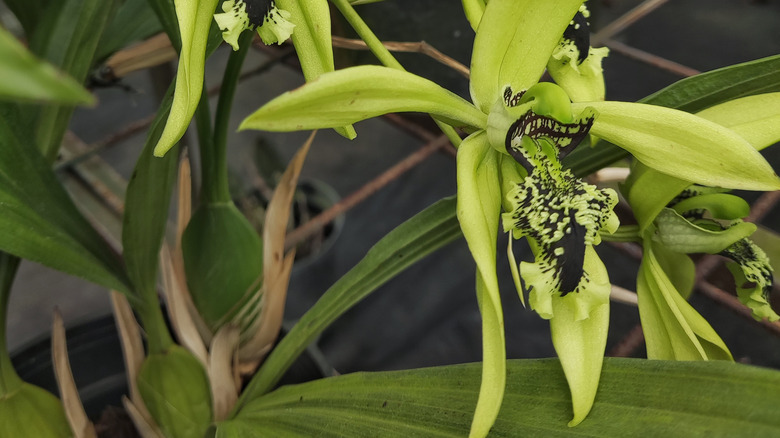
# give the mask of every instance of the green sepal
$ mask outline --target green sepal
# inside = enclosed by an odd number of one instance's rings
[[[232,203],[205,204],[195,211],[182,236],[182,250],[188,287],[194,304],[199,313],[213,333],[222,325],[232,320],[250,302],[256,302],[255,297],[259,292],[262,284],[263,262],[263,242],[258,233]]]
[[[497,236],[502,197],[498,170],[500,155],[489,145],[485,131],[479,131],[466,138],[458,149],[457,160],[457,216],[462,230],[477,266],[477,293],[483,324],[483,368],[481,389],[470,433],[473,438],[486,436],[493,424],[500,408],[505,384],[505,349],[503,317],[496,271]]]
[[[716,187],[763,191],[780,189],[780,180],[766,160],[744,139],[732,131],[717,124],[691,114],[668,108],[645,104],[607,101],[603,102],[573,103],[572,108],[575,113],[591,106],[600,114],[593,124],[591,133],[615,144],[628,151],[644,164],[660,172],[699,184]]]
[[[638,306],[649,359],[674,360],[709,360],[713,359],[734,360],[725,344],[709,324],[685,299],[675,288],[659,263],[656,253],[663,257],[664,249],[658,245],[645,240],[644,253],[637,281]]]
[[[706,109],[696,115],[733,130],[759,151],[780,141],[780,92],[755,95],[732,100]]]
[[[458,96],[428,80],[404,71],[378,66],[358,66],[324,74],[315,80],[297,89],[283,94],[269,102],[249,116],[241,124],[239,130],[252,129],[284,132],[302,130],[339,127],[384,114],[396,112],[426,112],[453,126],[480,128],[485,125],[487,116]]]
[[[475,32],[478,28],[479,24],[484,13],[486,6],[486,0],[462,0],[462,3],[465,15],[471,26]]]
[[[62,404],[58,398],[41,388],[27,383],[23,383],[20,387],[11,393],[0,397],[0,436],[5,437],[65,438],[73,436]]]
[[[634,162],[629,177],[621,187],[621,191],[628,200],[634,215],[640,227],[640,233],[645,231],[653,222],[658,215],[681,191],[690,186],[690,182],[664,174],[654,170],[640,162]]]
[[[652,240],[662,244],[671,251],[682,253],[700,253],[717,254],[738,241],[751,235],[756,229],[756,225],[748,222],[738,222],[725,229],[709,229],[693,223],[671,209],[667,208],[661,211],[655,220],[656,229],[652,236]]]
[[[470,87],[472,102],[486,114],[500,97],[508,85],[516,92],[526,90],[538,81],[545,69],[550,55],[567,27],[583,2],[582,0],[536,1],[531,0],[491,0],[487,5],[476,32],[471,61],[471,76]]]
[[[167,437],[176,438],[202,437],[213,420],[210,387],[205,368],[191,353],[177,345],[172,345],[166,352],[149,355],[139,369],[136,383],[143,402],[157,424]]]
[[[154,156],[162,156],[179,141],[187,129],[197,108],[203,87],[206,52],[213,15],[219,0],[174,0],[182,44],[180,53],[173,104],[163,132],[154,150]]]
[[[725,220],[734,220],[743,218],[749,215],[750,211],[750,205],[743,199],[737,196],[726,193],[706,193],[685,199],[671,206],[672,209],[678,213],[683,214],[688,211],[701,210],[707,210],[711,214],[713,218]]]

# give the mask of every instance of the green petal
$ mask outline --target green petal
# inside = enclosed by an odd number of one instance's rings
[[[203,87],[205,55],[209,31],[218,0],[174,0],[181,36],[182,48],[180,53],[173,104],[166,125],[154,151],[154,156],[162,156],[180,140],[188,127],[198,105]]]
[[[637,284],[638,305],[647,348],[648,359],[677,360],[702,360],[719,359],[732,360],[731,354],[726,346],[709,324],[682,296],[675,288],[663,270],[655,254],[663,256],[665,249],[658,245],[645,241],[644,254],[640,268]]]
[[[600,113],[590,133],[607,140],[625,149],[646,165],[663,173],[704,185],[719,187],[752,190],[780,190],[780,180],[766,161],[749,143],[732,131],[714,123],[685,112],[646,104],[607,101],[603,102],[576,103],[571,106],[575,113],[589,107],[595,108]]]
[[[457,214],[460,225],[478,269],[478,296],[483,322],[483,380],[470,435],[477,437],[486,436],[494,422],[500,408],[505,380],[505,356],[503,318],[496,271],[496,257],[498,224],[501,207],[501,191],[498,169],[500,156],[488,143],[485,131],[478,131],[464,140],[458,150],[457,159]]]
[[[588,56],[583,62],[578,64],[576,57],[571,59],[572,53],[567,49],[572,43],[563,43],[556,50],[551,57],[547,65],[547,69],[556,83],[564,89],[573,102],[603,101],[605,96],[605,86],[601,60],[608,55],[609,50],[605,47],[599,48],[591,48]]]
[[[751,235],[756,229],[756,225],[748,222],[740,222],[722,230],[710,230],[694,224],[670,208],[664,208],[655,219],[656,231],[652,237],[653,241],[661,243],[670,250],[681,253],[702,253],[717,254],[738,241]]]
[[[331,23],[329,6],[327,0],[309,0],[302,2],[295,0],[275,0],[280,8],[291,12],[291,22],[295,24],[295,31],[292,35],[292,40],[306,81],[310,82],[326,72],[334,71],[334,63],[331,36]],[[337,132],[350,139],[354,139],[356,134],[352,125],[341,128],[336,128]]]
[[[564,31],[582,3],[582,0],[539,1],[531,0],[491,0],[487,5],[477,30],[472,54],[470,90],[473,102],[486,114],[499,98],[507,85],[517,92],[527,89],[538,81],[545,69],[548,60],[554,48],[558,43]]]
[[[597,260],[589,263],[593,268],[596,263],[601,268],[591,270],[593,287],[601,290],[595,293],[607,296],[607,303],[594,307],[587,319],[578,320],[576,301],[580,298],[572,294],[565,297],[554,297],[553,302],[554,317],[549,321],[554,346],[560,360],[572,395],[573,417],[568,426],[574,426],[584,420],[593,405],[599,383],[609,324],[609,306],[608,299],[610,286],[606,270],[593,249],[589,248],[589,258]],[[591,293],[587,289],[580,293]]]
[[[640,233],[647,229],[653,222],[656,216],[682,191],[692,184],[688,181],[682,180],[654,170],[637,161],[633,165],[629,178],[621,189],[628,199],[636,219],[640,226]]]
[[[780,93],[776,92],[745,97],[726,102],[709,108],[696,115],[731,129],[746,140],[758,150],[774,144],[780,141]]]
[[[681,214],[691,211],[702,210],[708,210],[714,219],[733,220],[744,218],[750,214],[750,205],[743,199],[735,195],[727,193],[704,193],[687,198],[672,205],[672,209]]]
[[[485,10],[486,6],[486,0],[462,0],[465,15],[471,26],[473,30],[477,30],[483,14]]]
[[[426,112],[453,126],[483,127],[486,123],[486,116],[463,99],[428,80],[409,73],[385,67],[373,66],[358,66],[324,74],[315,80],[295,90],[285,93],[269,102],[245,119],[239,129],[254,129],[272,131],[290,131],[340,127],[383,114],[395,112]]]

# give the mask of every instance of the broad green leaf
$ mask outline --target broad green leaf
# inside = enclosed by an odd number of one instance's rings
[[[697,113],[698,116],[728,128],[732,130],[745,139],[758,150],[774,144],[780,141],[780,92],[776,92],[745,97],[717,105]]]
[[[663,270],[656,257],[657,248],[655,244],[645,242],[644,253],[637,282],[638,305],[649,359],[674,360],[703,360],[718,359],[733,360],[728,349],[706,320],[689,304],[675,288]]]
[[[703,110],[708,107],[742,97],[758,94],[780,91],[780,54],[703,73],[677,82],[643,99],[639,102],[673,108],[693,113]],[[628,155],[625,151],[610,143],[603,141],[591,148],[579,148],[567,157],[564,164],[579,175],[587,175]]]
[[[775,370],[724,362],[684,362],[605,358],[600,388],[593,410],[586,420],[573,429],[566,426],[571,414],[567,384],[557,359],[508,360],[508,383],[504,403],[490,437],[550,437],[573,436],[605,437],[638,436],[675,437],[716,436],[777,436],[780,432],[780,417],[776,414],[780,400],[780,373]],[[471,413],[475,405],[481,367],[478,363],[411,370],[371,373],[356,373],[281,388],[251,403],[235,419],[217,424],[214,437],[221,438],[280,436],[362,437],[368,436],[417,437],[464,437],[468,430]]]
[[[126,274],[118,257],[78,211],[54,173],[36,147],[20,142],[12,128],[5,119],[0,118],[0,229],[4,230],[0,235],[0,249],[19,257],[29,259],[61,271],[78,276],[115,290],[129,292]]]
[[[652,240],[660,243],[670,250],[681,253],[702,253],[715,254],[719,253],[737,241],[750,236],[756,229],[756,225],[748,222],[740,222],[724,230],[713,231],[699,226],[692,223],[670,208],[664,208],[655,219],[656,231],[652,236]]]
[[[623,102],[590,102],[586,104],[572,103],[572,108],[575,113],[589,107],[594,108],[599,114],[594,123],[591,133],[624,148],[646,165],[663,173],[708,186],[752,190],[780,190],[780,180],[766,161],[752,146],[731,130],[688,113],[658,106]]]
[[[610,306],[608,302],[592,309],[588,318],[578,320],[577,305],[573,302],[580,299],[575,293],[564,297],[552,297],[553,316],[550,320],[550,326],[553,343],[569,385],[572,398],[573,417],[569,423],[570,426],[575,426],[584,420],[592,408],[599,384],[608,331]],[[585,269],[589,276],[591,287],[597,283],[606,288],[607,295],[610,286],[606,268],[597,255],[592,246],[588,246],[585,261]],[[591,293],[587,288],[581,293]]]
[[[454,198],[446,198],[434,204],[396,228],[371,248],[363,259],[324,293],[320,299],[298,322],[273,350],[243,393],[238,406],[242,406],[271,390],[287,369],[314,339],[335,320],[362,299],[399,273],[427,255],[460,237],[460,228],[454,213],[456,202]]]
[[[3,61],[0,65],[0,100],[45,101],[55,103],[82,104],[90,104],[94,103],[94,97],[73,79],[59,72],[49,64],[37,59],[20,43],[8,32],[0,27],[0,57]]]
[[[502,199],[501,182],[499,176],[500,156],[489,143],[486,131],[478,131],[464,140],[458,150],[457,157],[457,217],[477,267],[477,293],[483,324],[483,371],[482,384],[470,436],[475,437],[487,436],[500,408],[505,384],[505,348],[503,315],[496,270],[496,257],[498,228]]]
[[[290,131],[340,127],[383,114],[398,112],[426,112],[443,121],[454,126],[482,127],[486,124],[486,115],[461,98],[428,80],[404,71],[378,66],[358,66],[324,74],[315,80],[297,89],[283,94],[269,102],[249,116],[241,124],[239,130],[250,129],[273,131]]]
[[[531,0],[492,0],[487,5],[476,32],[471,61],[471,79],[470,88],[472,100],[484,113],[488,113],[494,103],[500,99],[506,86],[511,86],[515,93],[526,90],[538,81],[545,69],[554,47],[559,43],[564,31],[582,4],[582,0],[537,1]]]
[[[162,26],[148,0],[126,0],[119,8],[111,23],[108,27],[109,31],[104,33],[99,43],[95,57],[98,62],[102,61],[132,43],[146,39],[162,31]]]
[[[328,2],[324,0],[308,0],[303,2],[296,0],[277,0],[278,8],[291,12],[291,20],[296,27],[291,37],[306,81],[310,82],[324,73],[334,71],[334,64],[331,37],[330,14]],[[354,139],[356,134],[352,125],[336,129],[338,132],[349,139]]]
[[[156,302],[156,290],[158,263],[158,256],[165,233],[173,184],[176,178],[178,154],[177,150],[163,158],[153,157],[153,150],[161,134],[172,103],[172,86],[158,108],[156,117],[150,128],[144,148],[136,163],[135,169],[128,183],[125,200],[125,209],[123,218],[122,237],[124,256],[128,274],[137,292],[143,297],[154,297],[153,303],[146,301],[145,305],[149,306]]]
[[[109,21],[116,11],[117,0],[65,0],[60,2],[54,0],[47,5],[35,33],[30,38],[30,50],[39,57],[46,60],[79,82],[84,82],[91,69],[98,43]],[[28,134],[32,138],[49,161],[53,161],[56,156],[74,109],[71,105],[45,105],[45,106],[25,108],[24,120],[31,130]]]
[[[174,0],[182,44],[179,54],[179,62],[176,81],[176,88],[170,113],[164,129],[154,150],[154,155],[159,157],[166,153],[179,141],[186,131],[198,105],[203,87],[205,62],[210,30],[212,26],[213,15],[219,0]]]
[[[486,6],[486,0],[462,0],[463,7],[465,15],[471,26],[474,31],[477,31],[480,22],[485,10]]]

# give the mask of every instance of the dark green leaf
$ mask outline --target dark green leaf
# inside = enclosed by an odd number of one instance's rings
[[[692,113],[729,100],[741,97],[780,90],[780,55],[777,55],[749,62],[726,67],[697,75],[677,82],[655,93],[640,100],[639,102],[679,109]],[[610,143],[603,141],[593,147],[580,147],[567,157],[564,163],[579,175],[586,175],[627,156],[627,152]]]
[[[271,389],[299,354],[326,328],[341,315],[369,294],[399,273],[428,254],[461,236],[460,228],[455,214],[455,197],[440,200],[407,221],[389,233],[373,247],[358,264],[334,284],[302,318],[275,348],[242,395],[243,403],[253,400]]]
[[[98,62],[102,61],[117,51],[127,46],[131,43],[148,38],[162,31],[162,27],[155,12],[151,7],[148,0],[126,0],[119,8],[111,23],[101,38],[95,57]]]
[[[55,269],[84,278],[113,289],[125,292],[129,291],[126,275],[118,257],[78,211],[46,161],[35,147],[20,142],[8,122],[0,117],[0,230],[0,249],[17,256],[35,261]]]
[[[33,34],[40,19],[46,8],[44,6],[51,2],[47,0],[4,0],[5,5],[9,8],[19,21],[28,37]]]
[[[680,437],[701,436],[779,436],[780,424],[777,407],[780,402],[780,375],[777,371],[726,362],[682,362],[605,358],[600,386],[593,410],[581,424],[572,428],[566,426],[571,414],[569,389],[557,359],[513,360],[508,361],[508,383],[503,405],[490,436],[540,436],[549,437],[577,435],[590,437],[647,436]],[[405,371],[351,374],[281,388],[250,403],[232,420],[217,425],[216,437],[296,436],[345,437],[386,436],[413,437],[463,437],[468,433],[479,387],[481,365],[477,363]]]

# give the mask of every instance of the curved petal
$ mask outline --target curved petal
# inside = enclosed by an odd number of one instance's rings
[[[407,72],[380,66],[358,66],[324,74],[315,80],[295,90],[283,94],[269,102],[245,119],[239,129],[254,129],[272,131],[290,131],[340,127],[383,114],[395,112],[426,112],[452,126],[484,127],[487,116],[458,96],[428,80]]]
[[[497,416],[502,402],[506,376],[503,318],[496,271],[496,257],[498,225],[501,206],[501,190],[499,176],[499,154],[489,145],[485,131],[479,131],[466,138],[458,149],[457,160],[457,216],[470,250],[477,264],[477,294],[483,321],[483,363],[482,384],[470,436],[481,437],[487,435]]]
[[[478,27],[473,48],[471,66],[471,94],[473,102],[486,114],[495,102],[500,98],[504,88],[509,84],[516,92],[527,89],[539,80],[554,48],[559,42],[563,33],[583,2],[582,0],[539,1],[533,0],[491,0],[487,6]]]
[[[596,109],[599,114],[590,133],[616,144],[628,151],[644,164],[660,172],[707,186],[764,191],[780,189],[780,180],[766,160],[746,141],[734,132],[715,123],[682,111],[657,106],[635,103],[607,101],[571,104],[574,112],[581,111],[588,107]]]
[[[171,110],[162,134],[154,150],[154,156],[162,156],[178,142],[184,134],[189,125],[198,105],[203,87],[206,48],[212,19],[218,0],[175,0],[175,6],[178,20],[182,43],[176,80],[176,85]]]

